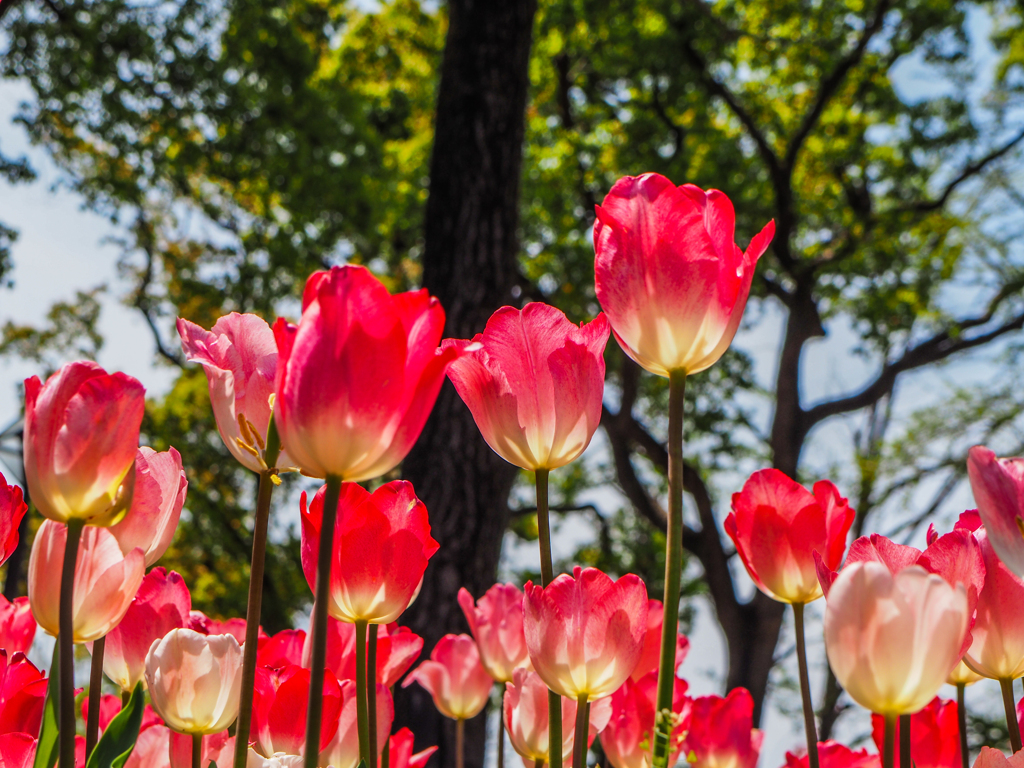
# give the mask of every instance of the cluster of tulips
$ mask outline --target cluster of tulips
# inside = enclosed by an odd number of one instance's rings
[[[457,758],[461,765],[463,723],[485,709],[494,681],[504,686],[501,728],[529,768],[584,766],[595,736],[613,768],[665,768],[681,760],[712,768],[755,768],[762,740],[747,690],[691,699],[677,671],[688,647],[678,622],[682,543],[682,422],[685,379],[711,366],[727,349],[740,323],[755,267],[775,232],[770,222],[743,252],[734,242],[734,212],[727,196],[650,174],[618,181],[597,210],[595,288],[604,313],[579,327],[544,303],[498,309],[475,339],[441,341],[445,312],[425,290],[392,295],[365,267],[335,267],[307,279],[299,324],[231,313],[208,330],[179,318],[178,329],[187,358],[204,366],[218,431],[232,456],[259,476],[247,616],[218,622],[194,610],[183,578],[156,565],[174,536],[188,488],[179,453],[138,447],[145,393],[137,380],[89,362],[71,362],[43,383],[34,377],[25,383],[25,470],[32,503],[46,519],[36,534],[29,563],[29,595],[0,607],[0,768],[83,765],[87,768],[244,767],[423,768],[434,748],[414,754],[411,731],[392,732],[392,686],[418,684],[429,690],[440,713],[457,721]],[[790,768],[894,767],[898,741],[901,768],[967,765],[963,690],[982,676],[1001,681],[1014,753],[1021,749],[1011,681],[1024,673],[1024,464],[979,447],[970,454],[969,471],[979,510],[964,513],[951,533],[931,531],[924,552],[872,535],[845,546],[855,512],[829,480],[809,490],[774,469],[758,471],[735,496],[725,527],[754,582],[770,597],[793,605],[808,749],[786,756]],[[396,622],[417,595],[430,559],[442,544],[431,538],[428,512],[408,481],[382,482],[414,445],[447,375],[466,404],[490,447],[536,479],[541,583],[497,584],[477,599],[463,589],[458,598],[473,635],[446,635],[416,668],[424,640]],[[605,377],[604,352],[610,333],[637,364],[669,381],[669,479],[665,601],[649,600],[644,582],[630,573],[616,580],[592,567],[554,575],[548,515],[548,474],[583,454],[600,422]],[[260,628],[263,570],[273,489],[292,470],[326,482],[301,504],[301,564],[314,596],[310,627],[266,636]],[[851,698],[875,713],[876,755],[817,740],[804,648],[803,605],[826,596],[824,631],[829,662]],[[20,490],[0,480],[0,563],[13,551],[26,507]],[[38,625],[57,639],[49,678],[25,658]],[[88,695],[76,704],[74,644],[86,644],[92,659]],[[960,702],[941,702],[935,695],[946,680],[959,686]],[[982,768],[1007,760],[995,750],[981,751]],[[122,695],[101,695],[104,675]]]

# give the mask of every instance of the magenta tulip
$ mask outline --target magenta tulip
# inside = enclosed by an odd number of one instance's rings
[[[697,697],[692,703],[689,729],[680,751],[685,755],[693,754],[697,765],[708,768],[755,768],[764,738],[763,732],[753,728],[753,699],[745,688],[734,688],[726,697],[712,696]]]
[[[18,652],[27,652],[31,646],[36,633],[37,625],[31,611],[30,600],[26,597],[19,597],[10,602],[0,594],[0,648],[11,654]]]
[[[256,677],[252,729],[258,752],[267,758],[279,753],[303,755],[310,682],[310,671],[294,665],[277,670],[258,669]],[[326,672],[324,676],[323,695],[323,718],[321,724],[320,749],[324,749],[335,735],[342,706],[341,690],[338,682],[332,673]]]
[[[19,526],[28,508],[23,499],[21,487],[7,485],[4,475],[0,474],[0,565],[6,562],[17,546],[19,539]]]
[[[134,492],[131,506],[125,518],[109,529],[126,553],[139,546],[143,551],[147,568],[154,565],[169,547],[180,518],[188,486],[179,453],[173,448],[163,452],[157,452],[147,447],[141,447],[136,454]]]
[[[631,674],[631,679],[636,682],[651,672],[657,672],[660,662],[660,648],[663,620],[664,608],[661,600],[651,599],[648,602],[648,612],[647,629],[640,658]],[[675,656],[676,672],[678,677],[680,667],[684,662],[689,650],[690,644],[688,638],[681,633],[677,635]]]
[[[1024,674],[1024,613],[1019,609],[1024,602],[1024,579],[1018,576],[1000,559],[985,528],[974,533],[979,543],[985,566],[985,581],[978,598],[976,617],[971,631],[973,640],[963,659],[973,671],[987,678],[1012,680]]]
[[[430,659],[423,662],[403,681],[402,686],[407,687],[416,681],[430,693],[438,710],[447,717],[457,720],[469,719],[477,715],[486,704],[494,681],[480,663],[480,656],[475,643],[470,636],[448,634],[441,638],[431,653]]]
[[[613,768],[650,768],[651,740],[654,731],[657,687],[657,670],[647,674],[638,680],[628,679],[608,700],[611,706],[611,716],[606,727],[601,733],[601,745]],[[689,723],[691,700],[686,697],[687,684],[679,678],[674,678],[673,711],[678,718],[669,740],[670,765],[675,765],[677,756],[683,738],[689,730]]]
[[[496,682],[511,682],[515,668],[530,666],[523,628],[523,592],[512,584],[495,584],[474,604],[472,596],[464,587],[458,592],[458,602],[464,613],[479,651],[481,663]]]
[[[1024,458],[998,458],[994,452],[982,446],[974,446],[969,450],[967,463],[968,475],[977,506],[991,544],[1001,560],[1018,576],[1024,576]]]
[[[391,623],[379,625],[376,653],[376,681],[389,688],[395,685],[419,657],[423,646],[423,639],[407,628]],[[340,680],[356,680],[356,630],[354,624],[329,617],[328,621],[326,667]],[[301,650],[301,665],[309,668],[312,646],[310,637],[303,632],[304,640]]]

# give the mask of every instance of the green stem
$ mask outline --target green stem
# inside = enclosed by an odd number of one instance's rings
[[[585,692],[578,695],[573,742],[573,768],[586,768],[586,761],[589,721],[588,717],[588,696]]]
[[[98,740],[99,728],[99,718],[103,669],[103,661],[105,645],[105,637],[94,642],[92,652],[86,734],[86,757],[92,754]]]
[[[60,691],[59,702],[59,763],[64,766],[75,766],[75,722],[73,604],[74,579],[80,540],[85,524],[83,520],[73,518],[67,522],[67,532],[62,571],[59,610],[59,630],[58,634]]]
[[[1009,679],[999,679],[1000,683],[1012,752],[1015,753],[1021,750],[1022,745],[1021,740],[1021,735],[1016,715],[1012,681]]]
[[[355,621],[356,639],[356,663],[357,721],[360,759],[366,766],[370,766],[369,753],[369,733],[367,687],[366,652],[367,624],[365,620]]]
[[[958,721],[961,752],[961,768],[970,768],[969,763],[969,751],[967,737],[965,698],[966,683],[957,683],[957,690]]]
[[[460,718],[456,722],[456,768],[464,768],[464,730],[465,720]]]
[[[320,535],[314,605],[313,609],[311,666],[305,747],[303,762],[305,768],[317,768],[319,760],[319,747],[322,715],[324,674],[326,659],[328,609],[335,524],[342,480],[338,477],[329,475],[326,479],[326,488]]]
[[[202,760],[202,746],[203,734],[192,734],[192,768],[202,768],[201,764]]]
[[[671,733],[674,721],[673,701],[681,576],[683,561],[683,425],[686,371],[678,370],[670,373],[669,382],[668,469],[669,491],[669,505],[667,525],[664,606],[660,660],[658,676],[652,765],[656,768],[666,768],[669,758]]]
[[[549,481],[549,470],[539,468],[535,473],[537,512],[540,552],[541,582],[543,587],[547,587],[553,579],[553,566],[550,537],[548,489]],[[549,744],[561,744],[561,697],[549,689],[548,696],[549,722]],[[549,763],[551,768],[562,768],[561,746],[557,749],[549,749]]]
[[[367,656],[366,680],[368,725],[370,768],[377,768],[377,723],[376,700],[376,670],[377,642],[379,625],[375,623],[369,625]]]
[[[818,768],[819,762],[815,717],[810,689],[805,640],[804,613],[804,603],[792,603],[796,638],[796,647],[804,718],[805,732],[809,761],[809,768]]]
[[[883,759],[883,768],[894,768],[895,744],[896,715],[888,714],[884,716],[884,736]]]
[[[899,715],[899,740],[900,768],[912,768],[911,741],[911,717],[909,714]]]

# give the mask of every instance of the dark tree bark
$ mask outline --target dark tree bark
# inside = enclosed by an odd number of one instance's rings
[[[447,337],[468,338],[481,331],[494,309],[513,302],[518,276],[518,209],[528,81],[528,62],[537,0],[449,0],[449,24],[438,96],[429,198],[426,209],[423,284],[443,305],[447,314],[445,333]],[[463,585],[477,598],[495,581],[502,540],[508,518],[507,501],[517,470],[495,454],[483,441],[470,414],[450,384],[446,383],[421,437],[402,467],[430,512],[433,535],[441,545],[426,572],[421,594],[401,620],[425,639],[424,656],[445,633],[468,631],[455,597]],[[440,716],[425,691],[416,685],[396,691],[396,728],[407,724],[415,733],[417,750],[433,745],[440,747],[431,763],[446,768],[454,765],[455,723]],[[466,768],[481,768],[484,755],[484,716],[466,723]]]

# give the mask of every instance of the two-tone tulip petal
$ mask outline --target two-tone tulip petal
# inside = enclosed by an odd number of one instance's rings
[[[430,659],[423,662],[406,677],[402,684],[405,688],[414,682],[418,683],[430,693],[438,710],[447,717],[457,720],[469,719],[476,716],[486,704],[494,681],[481,664],[480,657],[476,644],[470,636],[449,634],[442,637],[432,651]]]
[[[515,668],[530,666],[523,628],[523,592],[513,584],[498,584],[493,585],[475,604],[468,590],[461,588],[458,594],[458,601],[466,618],[480,654],[481,663],[495,681],[503,683],[512,681]]]
[[[131,507],[125,517],[110,529],[126,554],[137,546],[143,550],[147,567],[154,565],[169,547],[178,524],[185,499],[188,485],[179,453],[173,448],[163,452],[157,452],[147,447],[141,447],[136,456],[134,489]]]

